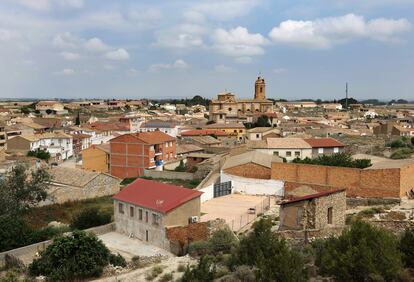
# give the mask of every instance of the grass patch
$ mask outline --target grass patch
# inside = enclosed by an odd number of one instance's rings
[[[24,216],[24,220],[33,228],[41,228],[47,226],[48,222],[55,221],[61,222],[66,224],[70,224],[72,217],[77,214],[82,210],[88,208],[96,208],[100,210],[104,213],[113,215],[113,201],[110,195],[102,197],[90,199],[79,201],[68,202],[61,204],[57,204],[40,207],[33,208],[27,211]]]

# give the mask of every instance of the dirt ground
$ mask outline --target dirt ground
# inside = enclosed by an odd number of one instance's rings
[[[256,218],[258,214],[264,213],[263,206],[269,198],[265,196],[258,196],[234,194],[224,196],[212,199],[201,204],[201,221],[205,222],[219,218],[224,219],[231,229],[237,232],[250,222]],[[256,212],[255,214],[247,212],[249,208],[256,208]],[[270,202],[274,202],[271,199]]]

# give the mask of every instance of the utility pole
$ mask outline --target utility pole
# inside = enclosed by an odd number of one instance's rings
[[[346,96],[346,109],[348,109],[348,84],[346,81],[346,90],[345,88]]]

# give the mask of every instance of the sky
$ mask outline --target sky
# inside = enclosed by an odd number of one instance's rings
[[[231,91],[241,98],[253,97],[254,81],[260,73],[267,82],[267,98],[300,99],[310,98],[339,99],[344,97],[345,83],[349,83],[349,95],[359,100],[371,98],[385,100],[400,98],[414,100],[414,0],[201,0],[151,0],[0,0],[0,98],[183,98],[198,95],[211,98],[223,91]]]

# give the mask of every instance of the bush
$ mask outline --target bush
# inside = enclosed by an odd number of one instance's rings
[[[391,148],[401,148],[406,147],[406,143],[402,140],[399,139],[397,140],[392,141],[389,145]]]
[[[180,162],[178,166],[174,169],[176,172],[185,172],[186,170],[186,168],[183,160],[180,160]]]
[[[164,274],[164,275],[160,277],[158,281],[161,282],[165,282],[172,281],[173,279],[173,274],[171,273],[168,273]]]
[[[405,266],[407,267],[414,268],[414,229],[407,229],[402,235],[400,241],[400,245],[399,247],[402,254],[402,260]]]
[[[411,137],[411,145],[414,146],[414,137]]]
[[[94,207],[90,208],[88,208],[83,210],[77,215],[72,219],[70,226],[73,229],[78,229],[80,230],[103,225],[107,224],[111,222],[111,215],[106,213],[102,213],[98,208]]]
[[[44,160],[49,160],[51,156],[49,152],[44,150],[36,149],[38,150],[33,151],[29,151],[27,154],[27,156],[34,157]]]
[[[352,159],[352,156],[348,153],[337,153],[330,155],[323,155],[313,159],[308,158],[302,159],[297,158],[292,161],[294,163],[299,163],[319,165],[330,166],[346,167],[357,168],[363,169],[371,166],[371,160],[367,159]]]
[[[127,265],[126,260],[118,253],[117,255],[113,254],[110,254],[109,257],[109,263],[114,266],[126,267]]]
[[[320,268],[321,273],[334,276],[337,281],[372,281],[375,277],[375,281],[383,280],[390,281],[396,278],[397,273],[402,269],[401,255],[398,249],[398,242],[396,237],[389,232],[372,226],[359,220],[353,222],[351,228],[345,231],[337,238],[332,237],[324,241],[321,240],[314,244],[316,256],[315,264]]]
[[[290,249],[287,244],[283,239],[279,239],[272,231],[272,223],[271,219],[267,218],[254,223],[252,232],[245,237],[241,239],[239,246],[232,258],[230,265],[233,270],[238,266],[243,265],[247,265],[256,268],[256,277],[258,281],[296,281],[306,281],[307,277],[304,266],[303,258],[295,251]]]
[[[203,256],[209,254],[211,254],[212,250],[212,246],[210,242],[208,241],[197,241],[190,244],[189,247],[188,251],[191,256]]]
[[[230,230],[226,229],[226,230],[222,229],[214,232],[209,240],[212,249],[215,253],[220,252],[228,252],[235,246],[237,242],[234,235]]]
[[[177,272],[184,272],[186,270],[186,266],[182,264],[179,264],[177,267]]]
[[[211,258],[206,256],[202,256],[198,264],[190,267],[188,266],[181,279],[181,282],[209,282],[214,280],[216,273],[216,267],[213,262]]]
[[[163,272],[163,268],[160,266],[154,266],[151,270],[151,272],[147,273],[145,279],[149,281],[152,281],[153,280]]]
[[[111,259],[111,253],[103,243],[93,234],[80,231],[74,231],[72,235],[68,236],[62,236],[55,239],[52,244],[48,246],[46,250],[41,253],[39,258],[35,259],[29,267],[29,274],[36,276],[43,275],[52,281],[71,281],[80,280],[101,275],[103,268],[109,264]]]
[[[405,159],[410,157],[414,152],[412,149],[408,148],[401,148],[396,150],[391,154],[390,158],[393,159]]]

